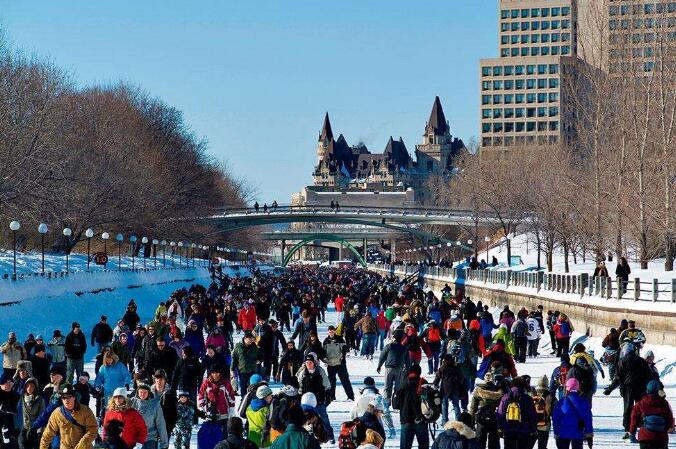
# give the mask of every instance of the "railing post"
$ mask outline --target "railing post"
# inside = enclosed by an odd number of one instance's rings
[[[599,295],[601,288],[602,277],[598,276],[596,277],[595,278],[595,295]]]
[[[619,276],[617,279],[617,292],[618,300],[621,300],[623,296],[623,289],[622,280]]]
[[[536,274],[536,288],[538,292],[540,291],[544,277],[544,273],[539,271]]]
[[[653,302],[656,302],[658,298],[659,292],[659,286],[658,279],[653,279]]]
[[[507,289],[510,285],[510,281],[512,276],[512,272],[511,270],[507,270],[506,273],[506,287]]]
[[[640,299],[641,291],[641,283],[640,278],[634,278],[634,300],[637,301]]]
[[[607,278],[607,284],[606,282],[607,292],[606,290],[607,299],[611,299],[612,295],[612,278],[608,277],[610,278]]]
[[[579,286],[580,292],[579,290],[580,297],[583,297],[585,293],[585,289],[589,283],[588,278],[589,280],[589,276],[587,273],[583,273],[578,276],[580,276],[579,281]]]
[[[676,279],[672,279],[671,286],[671,301],[672,303],[676,303]]]

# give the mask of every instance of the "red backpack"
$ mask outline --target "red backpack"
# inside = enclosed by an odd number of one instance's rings
[[[356,449],[364,439],[366,434],[366,425],[360,420],[355,418],[355,420],[343,422],[341,428],[338,440],[338,449]]]
[[[565,388],[565,386],[567,379],[567,374],[569,369],[570,368],[561,366],[559,369],[558,381],[560,389],[561,388]]]
[[[427,338],[428,342],[432,343],[436,343],[441,341],[441,337],[440,330],[438,327],[430,327],[428,330],[427,334]]]

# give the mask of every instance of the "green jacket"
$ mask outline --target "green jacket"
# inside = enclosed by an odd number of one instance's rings
[[[268,421],[270,407],[266,406],[254,411],[254,408],[250,405],[246,411],[246,415],[248,426],[248,439],[254,443],[260,448],[269,447],[270,443],[269,432],[266,428],[266,424]]]
[[[232,355],[232,367],[241,373],[253,373],[257,371],[257,362],[262,360],[262,353],[256,344],[251,344],[250,346],[246,346],[242,341],[235,346]]]
[[[296,424],[289,424],[286,429],[286,431],[273,442],[271,449],[320,449],[320,445],[317,439],[303,428],[296,427]]]

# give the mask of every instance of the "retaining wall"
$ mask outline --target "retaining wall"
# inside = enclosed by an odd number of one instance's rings
[[[480,300],[486,305],[501,308],[508,304],[512,310],[524,307],[531,310],[542,304],[545,310],[558,310],[567,314],[570,318],[577,332],[586,333],[590,336],[602,338],[606,335],[611,327],[617,328],[622,318],[635,320],[637,324],[643,331],[651,344],[667,345],[676,346],[676,306],[674,311],[661,310],[657,311],[632,308],[633,302],[629,301],[622,302],[614,301],[612,307],[580,301],[571,301],[504,289],[474,285],[470,284],[465,286],[465,294],[472,298],[474,302]],[[438,294],[447,282],[454,289],[454,279],[425,275],[425,283]],[[388,270],[369,268],[375,271],[390,274]],[[396,276],[404,273],[395,272]]]

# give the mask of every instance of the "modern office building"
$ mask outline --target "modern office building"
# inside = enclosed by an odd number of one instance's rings
[[[564,65],[572,62],[577,56],[577,39],[576,0],[500,0],[498,13],[499,39],[499,58],[482,59],[480,64],[481,144],[483,149],[493,148],[504,149],[512,146],[553,144],[561,140],[565,127],[561,123],[565,108],[561,77]]]

